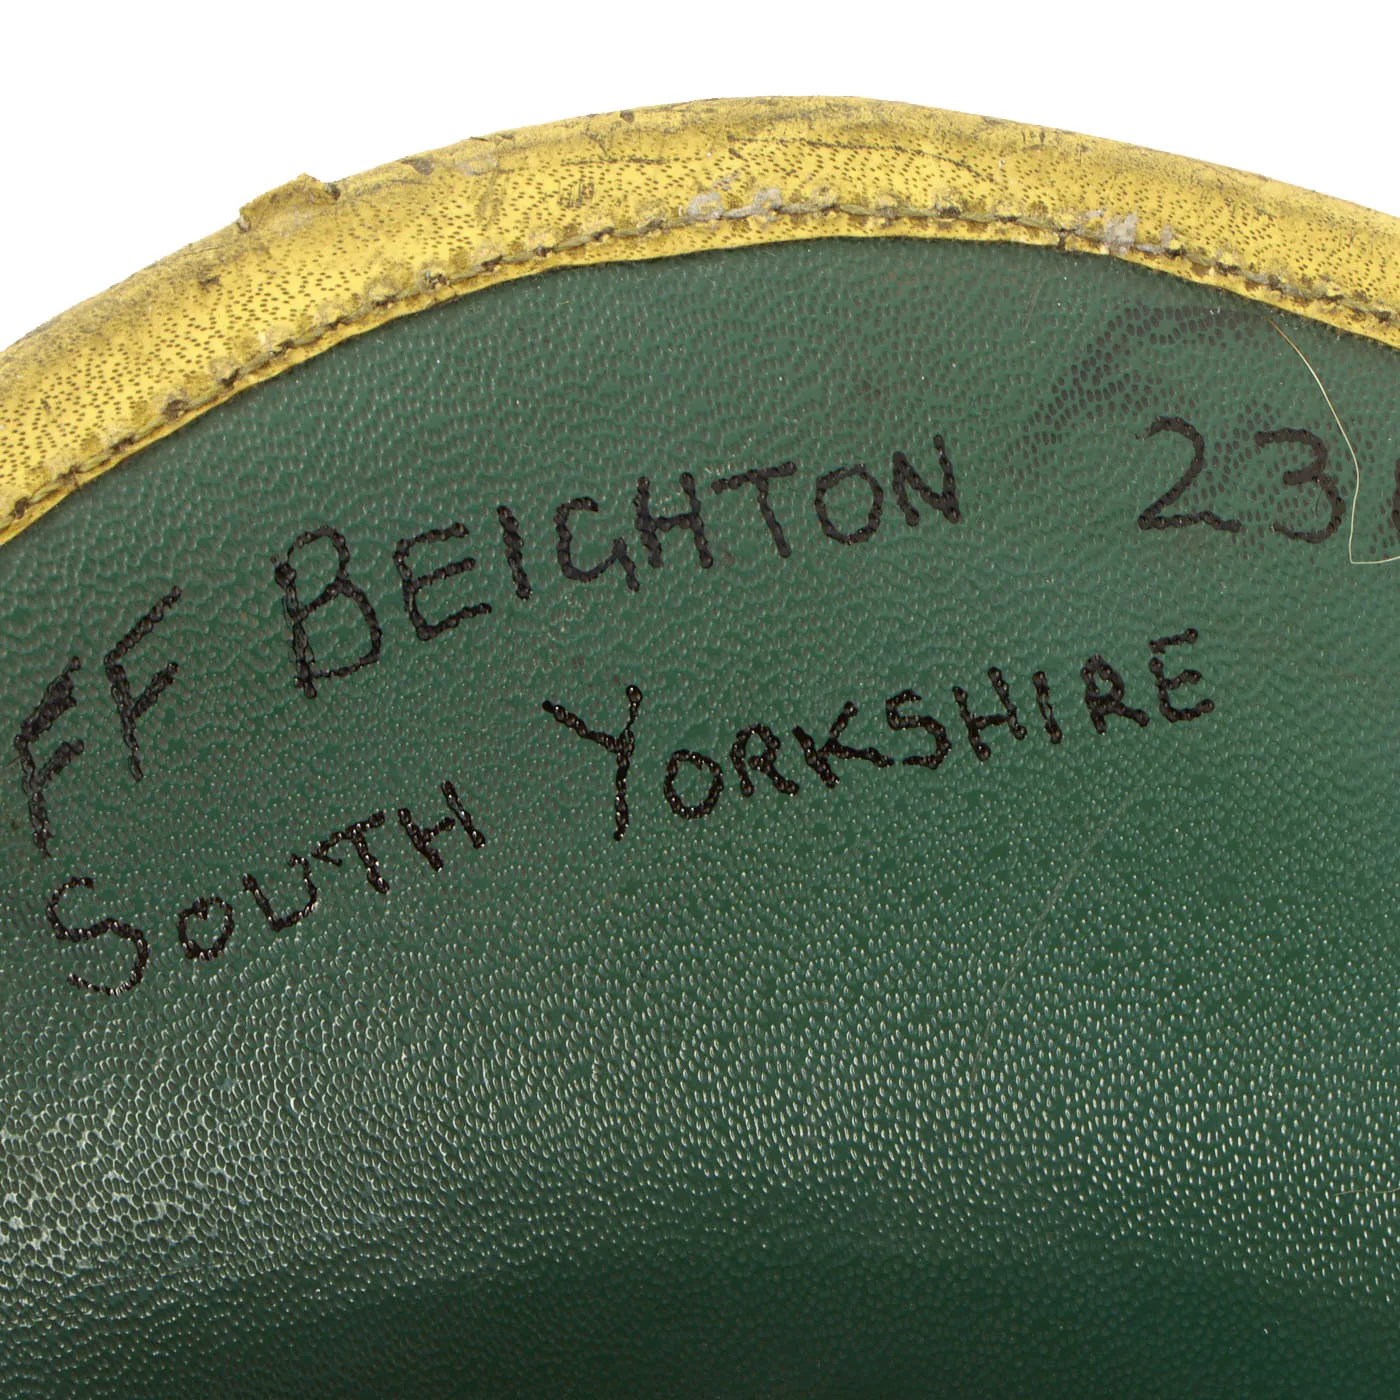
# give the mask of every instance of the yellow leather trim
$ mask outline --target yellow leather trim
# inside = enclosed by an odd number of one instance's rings
[[[777,98],[713,101],[579,118],[463,142],[328,185],[304,176],[251,202],[233,224],[62,314],[0,354],[0,543],[13,536],[78,486],[229,397],[362,331],[480,288],[549,269],[818,237],[910,237],[1017,242],[1113,256],[1219,288],[1400,348],[1400,220],[1253,175],[1095,138],[905,105],[851,99]]]

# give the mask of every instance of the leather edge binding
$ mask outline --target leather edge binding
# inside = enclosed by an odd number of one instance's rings
[[[1400,348],[1400,220],[1256,175],[1097,138],[902,104],[842,97],[717,100],[583,117],[464,141],[328,184],[305,175],[244,205],[237,221],[53,319],[0,354],[0,545],[77,488],[237,393],[378,325],[483,288],[554,269],[822,237],[914,237],[1021,243],[1116,257]]]

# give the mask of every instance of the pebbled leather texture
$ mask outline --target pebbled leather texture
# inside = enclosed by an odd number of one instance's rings
[[[1,786],[0,1377],[17,1394],[1389,1395],[1397,1356],[1396,838],[1396,569],[1349,562],[1356,456],[1354,558],[1400,553],[1390,510],[1400,438],[1395,352],[1112,261],[1029,248],[891,242],[794,244],[537,276],[385,327],[249,392],[99,480],[0,551],[0,713],[17,745]],[[770,525],[753,482],[713,483],[793,463],[768,481]],[[85,746],[45,783],[42,768],[64,741]]]

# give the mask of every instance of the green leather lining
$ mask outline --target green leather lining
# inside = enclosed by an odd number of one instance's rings
[[[3,1057],[0,1061],[0,1373],[13,1393],[234,1394],[1389,1394],[1396,1368],[1396,1141],[1396,634],[1386,621],[1400,574],[1347,562],[1354,465],[1307,357],[1361,462],[1355,556],[1400,553],[1391,513],[1400,435],[1395,352],[1289,318],[1296,353],[1257,307],[1112,261],[1009,246],[826,241],[570,271],[487,291],[359,338],[231,402],[92,484],[0,551],[0,709],[12,737],[29,718],[36,772],[64,739],[86,747],[41,790],[50,856],[41,856],[17,751],[0,789]],[[340,532],[380,636],[378,660],[338,678],[372,636],[349,591],[304,618],[308,650],[299,686],[284,564],[305,606],[335,574],[326,526]],[[407,611],[395,546],[459,523],[469,532],[400,551],[411,579],[470,554],[476,565],[414,595],[424,626],[483,601],[492,609],[421,641]],[[135,781],[105,660],[117,649],[134,704],[167,661],[179,669],[133,724],[143,777]],[[56,938],[45,908],[65,880],[87,877],[52,905],[63,928],[139,928],[151,951],[137,986],[113,998],[68,982],[120,985],[134,966],[132,937]],[[711,567],[684,523],[657,533],[658,569],[636,520],[641,476],[655,517],[685,513],[691,472]],[[740,729],[768,726],[791,794],[730,755]],[[437,871],[405,830],[447,820],[446,781],[485,843],[444,828]],[[319,896],[301,922],[274,932],[244,876],[283,914],[303,902],[302,856]],[[1025,731],[988,723],[980,761],[961,714],[1002,717],[995,667]],[[624,830],[616,797],[629,685],[638,688]],[[557,510],[586,497],[564,520],[579,571],[627,551],[592,582],[564,576]],[[767,484],[785,555],[751,485],[712,482],[792,462]],[[70,658],[73,707],[32,718]],[[124,651],[116,643],[176,587],[181,593]],[[1192,462],[1197,433],[1202,472],[1155,511]],[[928,488],[896,490],[898,453]],[[512,574],[502,505],[522,542]]]

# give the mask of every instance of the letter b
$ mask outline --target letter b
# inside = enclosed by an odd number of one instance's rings
[[[318,680],[343,677],[377,661],[381,654],[382,635],[375,611],[366,594],[349,577],[350,550],[344,536],[332,526],[322,526],[297,536],[283,559],[274,561],[274,577],[283,594],[285,610],[291,627],[296,682],[308,698],[316,698]],[[318,667],[306,627],[311,615],[337,597],[347,598],[358,607],[370,637],[367,648],[354,662],[334,667]],[[298,595],[296,570],[291,561],[295,552],[319,539],[329,539],[336,553],[337,567],[333,578],[310,603],[303,603]]]

